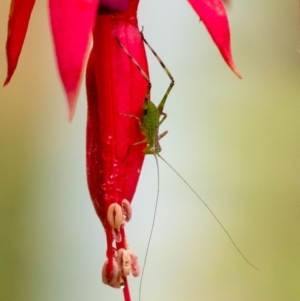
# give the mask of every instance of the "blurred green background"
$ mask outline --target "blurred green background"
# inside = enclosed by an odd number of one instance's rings
[[[238,80],[225,64],[204,27],[185,0],[142,0],[139,13],[140,24],[148,41],[159,54],[174,76],[176,84],[165,107],[168,117],[161,129],[170,131],[162,141],[163,155],[199,193],[219,218],[249,260],[262,270],[257,272],[246,264],[207,210],[185,185],[164,163],[160,161],[160,194],[158,212],[142,288],[142,300],[283,301],[300,300],[300,182],[300,55],[297,51],[299,40],[298,9],[296,1],[233,1],[229,10],[234,60],[244,79]],[[46,1],[37,1],[33,14],[18,68],[9,86],[0,90],[0,301],[103,301],[122,300],[122,292],[101,284],[100,271],[105,258],[105,236],[88,195],[85,173],[85,135],[86,113],[85,92],[83,87],[73,123],[68,123],[65,97],[57,74],[52,45]],[[157,189],[156,183],[157,173],[154,160],[150,155],[146,160],[136,195],[133,202],[134,218],[126,227],[131,247],[143,262],[151,224]],[[152,99],[158,104],[168,85],[168,79],[153,56],[149,52],[149,60],[153,85]],[[6,25],[10,1],[2,0],[0,4],[0,80],[4,81],[6,71],[5,52]],[[132,300],[138,300],[139,279],[130,278]]]

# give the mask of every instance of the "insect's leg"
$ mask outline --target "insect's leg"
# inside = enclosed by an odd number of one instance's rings
[[[149,78],[148,76],[136,60],[125,47],[121,42],[116,33],[114,32],[113,34],[119,45],[131,60],[141,73],[144,78],[145,78],[148,84],[147,92],[146,97],[147,101],[150,97],[151,83]]]
[[[144,140],[137,142],[134,143],[129,146],[126,153],[125,157],[121,160],[121,163],[123,163],[129,154],[132,148],[132,147],[137,146],[141,144],[147,143],[147,141],[145,138]]]
[[[137,142],[134,143],[129,146],[126,153],[125,157],[120,161],[123,162],[124,162],[130,152],[132,147],[135,146],[148,142],[147,141],[145,138],[144,140]],[[137,117],[137,116],[129,114],[119,113],[121,115],[127,117],[136,119],[138,121],[140,128],[142,128],[142,124],[140,118]]]
[[[131,114],[119,113],[121,115],[127,117],[136,119],[139,123],[140,124],[141,123],[140,118],[139,118],[136,116]]]
[[[170,79],[171,81],[167,90],[164,96],[158,106],[158,110],[161,115],[163,113],[163,109],[167,98],[175,83],[174,79],[170,72],[165,65],[161,59],[155,51],[149,44],[146,39],[145,39],[142,31],[141,30],[141,35],[145,44],[146,44],[156,58],[159,62],[162,67]],[[166,114],[163,119],[160,123],[161,124],[166,117]]]
[[[158,135],[158,140],[159,140],[165,136],[168,132],[169,131],[164,131],[164,132]]]
[[[159,122],[159,124],[160,126],[167,117],[167,114],[165,112],[161,112],[161,115],[163,115],[163,117]]]
[[[164,115],[164,117],[162,121],[159,123],[161,124],[163,120],[167,117],[167,114],[163,112],[164,106],[168,96],[171,90],[174,85],[174,82],[171,82],[168,89],[158,106],[159,107],[157,107],[160,114],[160,115]]]
[[[173,77],[170,72],[165,65],[161,59],[155,51],[150,45],[145,38],[142,31],[141,30],[141,35],[144,42],[146,44],[153,54],[157,59],[164,70],[170,79],[171,81],[172,86],[173,86],[175,82]]]

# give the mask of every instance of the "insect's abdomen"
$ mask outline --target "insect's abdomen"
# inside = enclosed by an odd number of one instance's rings
[[[144,107],[143,118],[142,123],[147,130],[148,139],[149,138],[155,139],[156,135],[158,134],[159,122],[159,114],[157,109],[155,105],[150,100],[145,102]]]

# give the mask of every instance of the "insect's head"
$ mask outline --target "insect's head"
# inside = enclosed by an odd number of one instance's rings
[[[143,117],[147,116],[148,112],[148,106],[149,100],[145,100],[143,106],[143,114],[142,112],[143,116]]]

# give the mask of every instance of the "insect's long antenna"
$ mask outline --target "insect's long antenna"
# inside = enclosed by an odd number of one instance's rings
[[[229,233],[217,217],[207,204],[198,194],[187,182],[168,162],[159,154],[156,155],[169,166],[177,175],[191,190],[196,196],[204,205],[209,211],[214,218],[218,223],[224,231],[229,239],[232,243],[235,248],[238,252],[249,265],[253,268],[259,271],[260,271],[260,269],[253,265],[245,256],[236,244],[233,239],[230,235]]]
[[[159,166],[157,158],[155,154],[154,157],[156,162],[157,170],[157,179],[158,183],[157,194],[155,205],[154,214],[152,222],[151,230],[150,231],[150,235],[147,246],[144,263],[142,270],[140,283],[139,290],[139,301],[141,300],[141,293],[143,278],[146,265],[146,262],[148,257],[148,253],[151,241],[155,223],[159,196],[159,185],[160,181],[159,174]]]

